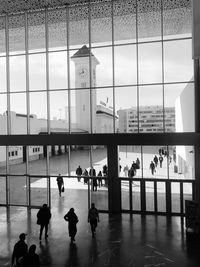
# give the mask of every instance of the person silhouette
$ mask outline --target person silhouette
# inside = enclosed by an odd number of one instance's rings
[[[92,203],[88,213],[88,223],[90,223],[92,234],[93,239],[95,236],[97,224],[99,221],[99,216],[97,208],[96,208],[94,203]]]
[[[57,177],[57,184],[59,192],[59,196],[61,196],[62,188],[64,185],[63,177],[62,177],[60,173]]]
[[[68,225],[69,237],[71,238],[71,242],[72,244],[74,240],[75,242],[75,236],[77,232],[77,225],[78,221],[79,221],[77,216],[74,211],[74,208],[70,208],[70,209],[64,217],[65,221],[68,221]]]
[[[40,226],[40,232],[39,239],[41,240],[44,227],[45,229],[45,239],[49,238],[48,237],[48,228],[49,222],[51,218],[51,213],[49,207],[48,208],[47,204],[43,204],[43,205],[40,209],[37,214],[37,224],[41,225]]]
[[[26,235],[25,233],[21,233],[19,236],[19,240],[14,246],[13,252],[12,255],[12,265],[14,265],[14,263],[17,267],[20,266],[19,260],[20,258],[25,256],[26,255],[28,251],[28,247],[25,241]]]

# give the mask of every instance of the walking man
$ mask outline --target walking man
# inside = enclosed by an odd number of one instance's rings
[[[88,223],[90,223],[92,234],[93,239],[95,236],[95,235],[97,224],[99,221],[99,216],[97,208],[96,208],[94,203],[92,203],[91,206],[90,210],[89,208],[88,219]]]
[[[67,221],[68,221],[68,225],[69,237],[71,238],[71,242],[72,244],[75,240],[75,236],[77,232],[77,228],[78,218],[74,211],[74,208],[70,208],[70,209],[64,217],[64,220]]]
[[[62,188],[63,186],[64,188],[64,183],[63,178],[60,173],[57,178],[57,183],[59,192],[59,196],[61,196]]]
[[[82,169],[80,166],[80,164],[76,170],[76,173],[78,182],[80,182],[81,181]]]
[[[25,256],[26,255],[28,251],[28,247],[26,243],[25,242],[26,235],[25,233],[21,233],[19,236],[19,240],[14,246],[12,257],[12,265],[14,265],[14,263],[15,263],[17,267],[20,266],[19,260],[20,258]]]
[[[48,204],[43,204],[43,205],[40,209],[37,214],[37,224],[41,225],[40,226],[40,233],[39,238],[41,241],[43,229],[45,228],[45,239],[49,238],[48,237],[48,228],[49,222],[51,218],[51,214],[50,210],[47,205]]]

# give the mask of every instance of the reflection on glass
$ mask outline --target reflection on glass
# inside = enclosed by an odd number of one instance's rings
[[[46,132],[47,130],[47,96],[46,92],[33,92],[35,93],[30,93],[30,128],[31,128],[30,132],[36,134],[38,134],[42,132]]]
[[[19,15],[9,16],[9,53],[11,54],[24,53],[25,49],[25,15],[23,14],[21,15]]]
[[[30,55],[29,58],[29,74],[30,90],[46,90],[46,59],[45,54],[40,54],[36,55]]]
[[[163,93],[162,86],[141,86],[139,89],[139,131],[142,132],[148,133],[157,132],[163,132]]]
[[[45,50],[45,12],[43,11],[39,12],[36,12],[28,13],[28,34],[29,42],[28,40],[29,47],[29,51],[32,52],[40,52]]]
[[[1,124],[0,131],[0,135],[2,135],[3,133],[3,135],[7,134],[7,94],[0,94],[0,120]]]
[[[113,78],[112,59],[112,49],[111,47],[107,47],[105,48],[100,48],[92,49],[92,53],[98,62],[95,72],[93,69],[93,76],[96,82],[96,86],[98,87],[109,86],[113,85]]]
[[[166,179],[168,176],[168,168],[167,161],[168,163],[167,156],[167,147],[165,146],[143,146],[142,150],[143,152],[143,174],[144,178],[155,178],[157,179],[162,178]]]
[[[120,1],[122,0],[118,0],[113,2],[113,15],[114,35],[114,40],[115,44],[120,44],[124,43],[135,42],[136,40],[136,0],[126,0]],[[124,6],[128,6],[129,12],[127,13],[123,13],[123,10]]]
[[[140,84],[149,83],[161,83],[162,81],[162,47],[161,43],[150,43],[146,44],[139,44],[138,48],[138,52],[139,60],[138,58],[139,68],[139,82]]]
[[[0,204],[6,204],[6,177],[0,177]],[[1,168],[0,166],[0,170],[1,172]]]
[[[88,45],[89,41],[89,25],[88,27],[89,21],[89,13],[88,6],[86,5],[83,5],[79,6],[70,6],[68,15],[69,17],[69,41],[70,49],[79,48],[84,44]]]
[[[38,178],[30,177],[30,185],[31,183],[30,190],[30,199],[31,205],[35,206],[39,206],[40,207],[45,203],[47,203],[47,182],[48,182],[47,178],[42,178],[36,177]]]
[[[10,204],[13,205],[27,205],[27,177],[25,176],[9,176],[9,180],[10,192],[9,190],[10,196]]]
[[[64,89],[68,88],[67,73],[67,52],[65,51],[66,52],[61,52],[49,53],[49,85],[50,89]]]
[[[132,184],[132,206],[134,211],[140,211],[141,209],[141,183],[137,181],[133,181]]]
[[[137,99],[137,87],[126,87],[120,88],[122,87],[116,87],[115,90],[115,108],[118,118],[117,116],[116,125],[116,131],[114,132],[125,133],[138,132],[138,120]]]
[[[138,1],[137,4],[138,24],[138,35],[139,41],[160,40],[161,38],[161,1]]]
[[[136,46],[134,45],[128,45],[124,46],[116,46],[114,51],[115,61],[114,59],[115,65],[114,69],[115,71],[115,85],[129,85],[136,84],[137,82],[137,71],[136,52]]]
[[[0,60],[0,82],[1,80],[0,92],[5,92],[7,89],[6,72],[6,59],[5,57],[1,57]]]
[[[191,37],[192,33],[192,1],[190,0],[189,1],[175,0],[167,1],[169,0],[163,0],[163,31],[164,39],[182,38],[187,37]]]
[[[10,94],[10,101],[11,119],[11,134],[27,134],[27,120],[26,101],[26,94],[24,93],[14,93]]]
[[[10,91],[26,91],[26,71],[25,60],[25,56],[19,56],[13,57],[15,56],[11,57],[10,58]]]
[[[67,42],[67,27],[66,18],[67,14],[66,13],[66,9],[62,8],[64,9],[52,10],[48,10],[48,35],[49,39],[48,40],[49,48],[50,52],[52,50],[59,50],[65,48],[66,50]]]
[[[189,40],[185,40],[173,41],[164,42],[164,81],[167,82],[182,82],[194,80],[193,68],[192,51],[192,41],[190,38]]]
[[[171,185],[171,198],[172,208],[172,212],[180,212],[180,183],[176,182],[172,182]]]
[[[157,182],[157,208],[158,212],[166,212],[166,187],[164,182]]]
[[[94,111],[93,123],[94,127],[95,128],[97,133],[113,133],[113,127],[114,119],[117,123],[117,116],[114,116],[113,103],[113,89],[111,88],[107,88],[105,89],[93,89],[93,94],[95,90],[96,97],[97,98],[93,97],[93,109],[96,110],[96,115]]]
[[[90,22],[91,28],[91,40],[92,46],[101,45],[106,45],[111,44],[112,38],[112,16],[111,18],[112,10],[112,6],[111,2],[107,2],[103,1],[105,2],[97,2],[91,3],[90,8],[90,12],[91,24]],[[103,39],[102,37],[102,32],[104,37]]]
[[[145,182],[146,196],[146,211],[154,211],[154,183],[152,182]]]

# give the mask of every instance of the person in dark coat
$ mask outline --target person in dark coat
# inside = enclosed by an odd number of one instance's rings
[[[71,242],[72,244],[74,240],[75,242],[75,236],[77,232],[77,228],[78,218],[74,211],[74,208],[70,208],[70,209],[66,215],[64,217],[65,220],[68,221],[68,225],[69,237],[71,238]]]
[[[76,173],[78,181],[79,182],[80,182],[82,173],[82,168],[80,166],[80,164],[76,170]]]
[[[155,155],[153,160],[155,164],[155,167],[157,167],[158,163],[158,157]]]
[[[84,178],[84,184],[87,184],[88,182],[88,177],[89,175],[87,170],[86,168],[83,174]]]
[[[154,175],[155,169],[155,165],[153,161],[151,161],[150,166],[151,171],[152,175]]]
[[[102,182],[102,172],[100,170],[97,176],[98,178],[98,182],[99,188],[103,185]]]
[[[63,177],[62,177],[60,173],[57,178],[57,182],[59,193],[60,197],[61,196],[62,188],[64,185]]]
[[[92,203],[90,210],[89,208],[88,217],[88,223],[90,223],[92,234],[93,239],[95,236],[95,235],[97,224],[99,221],[99,216],[97,208],[96,208],[94,203]]]
[[[51,213],[49,207],[48,208],[47,204],[43,204],[43,205],[40,209],[37,214],[37,224],[41,225],[40,226],[40,233],[39,238],[41,241],[43,229],[45,228],[45,239],[49,238],[48,237],[48,228],[49,222],[51,218]]]
[[[162,167],[163,157],[161,155],[159,158],[160,166],[161,169]]]
[[[36,249],[36,245],[34,244],[32,244],[29,249],[27,254],[20,260],[20,264],[24,267],[35,267],[40,266],[40,263],[39,256],[36,252],[35,254]]]
[[[28,251],[28,247],[25,241],[26,235],[25,233],[21,233],[19,236],[19,240],[14,246],[14,247],[12,255],[12,266],[15,263],[17,267],[20,266],[19,260],[20,258],[25,256],[26,255]]]

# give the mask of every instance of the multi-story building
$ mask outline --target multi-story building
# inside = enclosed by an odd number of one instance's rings
[[[163,132],[163,123],[165,120],[165,132],[174,132],[175,130],[175,108],[173,107],[166,107],[164,111],[164,117],[163,114],[163,107],[161,106],[140,106],[139,109],[139,122],[138,119],[138,111],[137,107],[133,107],[128,109],[122,109],[118,111],[119,119],[119,132],[124,133],[137,133],[139,128],[139,132]]]

